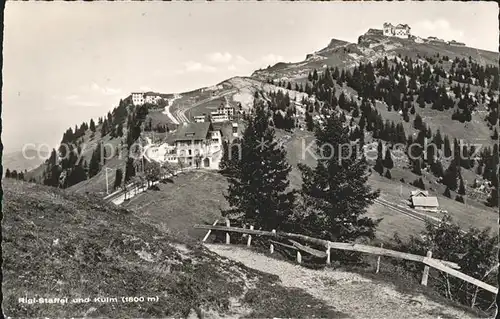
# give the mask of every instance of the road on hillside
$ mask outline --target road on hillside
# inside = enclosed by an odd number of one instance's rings
[[[103,199],[110,201],[116,205],[119,205],[123,203],[127,198],[127,200],[147,190],[148,188],[147,182],[141,185],[137,185],[129,184],[126,193],[122,190],[107,196]],[[173,172],[172,174],[168,174],[162,177],[161,180],[167,179],[177,175],[182,172],[189,171],[195,168],[187,167],[182,170],[178,170]],[[151,186],[157,185],[161,181],[156,181],[149,184]]]
[[[186,116],[186,112],[198,106],[216,99],[232,94],[233,94],[238,92],[237,88],[232,90],[201,100],[184,108],[179,108],[173,112],[172,116],[176,119],[177,123],[190,122],[189,118]]]

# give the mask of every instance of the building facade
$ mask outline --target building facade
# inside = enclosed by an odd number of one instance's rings
[[[204,115],[197,115],[193,117],[195,122],[197,123],[201,123],[205,122],[206,118],[206,116]]]
[[[138,105],[143,105],[145,103],[145,99],[144,94],[143,92],[133,92],[132,95],[132,99],[133,105],[137,106]]]
[[[163,99],[159,93],[149,92],[148,92],[144,94],[145,98],[145,103],[156,104],[161,100]]]
[[[384,23],[383,26],[383,35],[386,36],[391,36],[401,38],[406,38],[404,39],[410,38],[411,34],[411,29],[409,25],[405,24],[399,24],[395,26],[390,23]]]
[[[235,112],[234,108],[227,104],[221,103],[221,104],[217,110],[218,111],[211,112],[210,117],[211,117],[211,121],[215,123],[225,122],[233,120]]]
[[[160,100],[164,99],[163,98],[160,93],[150,92],[134,92],[130,95],[132,95],[132,101],[134,106],[142,105],[146,103],[153,104],[157,104]]]
[[[212,122],[217,123],[226,122],[230,120],[228,114],[216,112],[211,112],[210,117]]]
[[[182,163],[186,167],[197,167],[209,169],[218,169],[220,161],[222,157],[222,135],[220,130],[215,130],[210,122],[204,122],[202,123],[183,123],[177,130],[175,138],[175,153],[178,162]]]

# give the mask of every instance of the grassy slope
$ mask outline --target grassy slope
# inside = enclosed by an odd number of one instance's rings
[[[264,316],[279,314],[289,305],[295,305],[296,316],[307,317],[316,316],[337,318],[341,315],[302,291],[278,286],[276,276],[265,275],[214,255],[195,243],[187,241],[180,242],[170,235],[127,210],[118,208],[91,198],[71,194],[52,188],[7,179],[4,184],[3,252],[4,256],[3,273],[4,315],[16,317],[81,317],[86,316],[124,318],[151,317],[185,317],[191,312],[210,314],[217,317],[224,312],[233,317],[243,314],[250,315],[265,304],[267,311]],[[20,297],[46,297],[91,298],[130,296],[158,297],[158,302],[122,303],[120,298],[114,303],[24,304],[17,302]],[[256,284],[262,296],[281,296],[271,304],[254,293],[251,302],[247,301],[246,294]]]
[[[213,223],[216,219],[220,218],[220,210],[227,207],[227,203],[223,195],[227,189],[227,182],[225,177],[215,172],[205,171],[201,170],[182,173],[170,181],[172,183],[159,183],[159,191],[149,190],[134,197],[129,201],[123,204],[124,207],[135,211],[142,218],[146,219],[157,225],[162,229],[167,230],[178,235],[202,238],[205,232],[193,229],[193,225],[199,223]]]

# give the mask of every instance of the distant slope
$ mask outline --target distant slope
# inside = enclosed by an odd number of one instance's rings
[[[11,171],[15,170],[18,172],[26,170],[29,171],[37,167],[50,155],[46,152],[42,151],[39,152],[35,150],[28,149],[24,153],[22,150],[9,153],[3,154],[2,158],[4,170],[4,175],[7,168]]]
[[[341,318],[341,314],[318,300],[298,289],[285,288],[278,285],[277,277],[267,276],[217,256],[196,243],[189,241],[182,242],[125,209],[120,209],[91,197],[78,196],[53,188],[11,180],[4,180],[4,197],[2,230],[3,236],[3,312],[6,317],[26,318],[31,317],[49,317],[160,318],[172,317],[197,318],[220,317],[224,314],[230,317],[252,316],[257,311],[265,317],[271,317],[290,311],[301,317],[316,317]],[[68,304],[19,303],[19,298],[68,298]],[[137,302],[122,302],[122,297],[146,298]],[[281,296],[269,305],[265,296]],[[93,299],[97,297],[118,299],[100,302]],[[89,302],[72,302],[74,298],[88,298]]]

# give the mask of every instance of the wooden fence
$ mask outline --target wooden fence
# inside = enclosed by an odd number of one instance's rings
[[[226,233],[226,244],[230,244],[230,233],[238,233],[247,235],[247,246],[251,246],[252,235],[263,236],[267,236],[273,238],[286,238],[290,241],[290,245],[274,240],[269,240],[270,244],[269,251],[273,254],[275,245],[279,245],[296,251],[296,259],[298,263],[302,263],[302,253],[306,253],[319,258],[325,258],[327,265],[331,263],[330,253],[331,249],[344,250],[377,255],[377,273],[379,268],[381,256],[396,258],[422,263],[425,265],[421,281],[422,285],[427,286],[430,268],[434,268],[465,281],[494,294],[498,294],[498,288],[455,270],[460,268],[456,263],[432,258],[432,252],[428,251],[426,256],[411,254],[383,248],[366,245],[336,242],[329,241],[298,234],[283,232],[256,230],[250,225],[250,229],[246,228],[231,227],[228,219],[225,220],[226,226],[217,225],[218,220],[212,225],[193,225],[197,229],[206,229],[208,231],[202,242],[207,240],[212,231],[220,231]],[[299,239],[307,242],[325,247],[324,251],[318,250],[301,244],[292,239]]]

